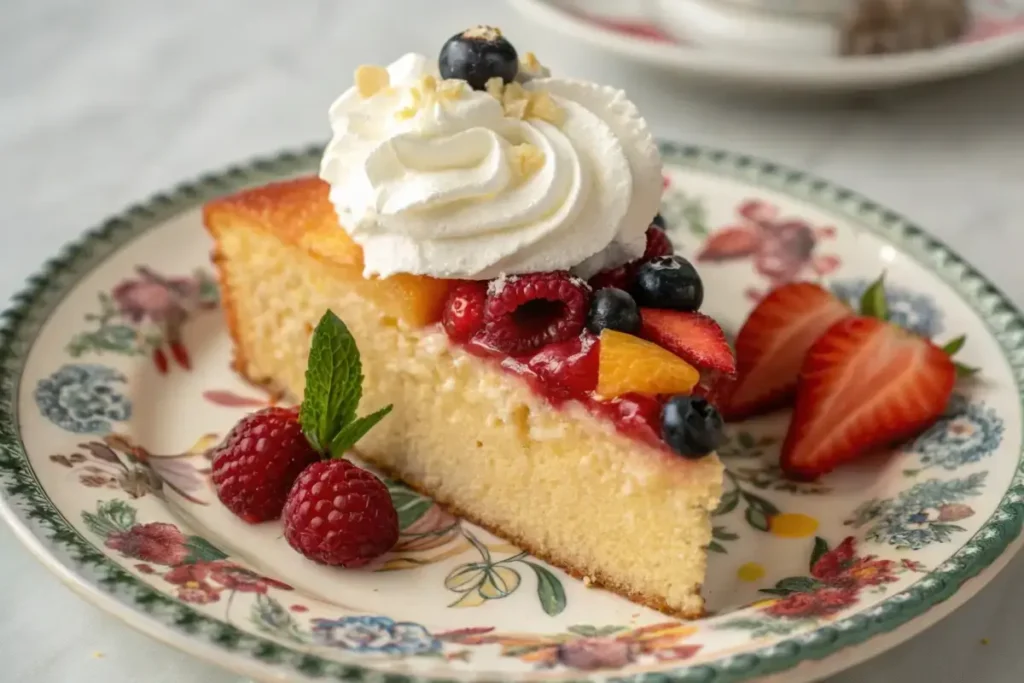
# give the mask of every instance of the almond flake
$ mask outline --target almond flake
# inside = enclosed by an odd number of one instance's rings
[[[512,170],[518,180],[524,180],[542,168],[545,160],[545,157],[542,151],[534,145],[527,143],[512,146]]]
[[[458,79],[445,79],[439,85],[437,89],[437,94],[442,100],[453,101],[460,99],[465,94],[466,82]]]
[[[565,112],[553,99],[548,92],[533,92],[529,102],[529,106],[526,113],[526,118],[535,118],[546,121],[556,126],[561,126],[565,119]]]
[[[504,112],[506,116],[522,120],[526,117],[529,101],[524,99],[520,100],[507,101],[504,105]]]
[[[504,82],[502,78],[498,77],[492,77],[486,82],[485,86],[486,92],[500,101],[502,100],[504,89]]]
[[[466,38],[475,39],[482,39],[486,41],[491,42],[502,36],[502,32],[499,28],[486,25],[478,25],[463,32],[462,36]]]
[[[390,85],[390,79],[388,71],[384,67],[373,65],[361,65],[355,71],[354,76],[354,80],[359,96],[365,99],[369,98],[386,88]]]

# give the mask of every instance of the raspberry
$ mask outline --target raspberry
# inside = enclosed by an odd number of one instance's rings
[[[664,230],[659,228],[652,224],[647,230],[646,235],[647,239],[645,251],[642,260],[647,261],[657,257],[671,255],[674,253],[674,248]]]
[[[477,339],[486,345],[508,354],[521,354],[540,348],[548,344],[567,340],[578,335],[582,329],[588,308],[590,289],[586,283],[563,272],[549,272],[504,278],[491,283],[485,308],[485,326],[477,335]]]
[[[588,283],[594,291],[609,287],[630,291],[638,268],[640,264],[656,257],[674,254],[674,249],[666,233],[654,223],[646,230],[646,245],[644,254],[641,258],[619,267],[599,272],[590,279]]]
[[[219,498],[234,514],[249,523],[257,523],[278,518],[294,481],[307,466],[318,461],[321,455],[308,443],[298,422],[298,411],[294,408],[269,407],[244,417],[213,451],[212,478]]]
[[[529,360],[528,366],[541,380],[547,393],[555,397],[577,398],[592,392],[596,387],[598,375],[598,367],[597,338],[589,333],[572,339],[546,346]]]
[[[484,310],[487,294],[487,283],[477,281],[462,281],[452,287],[445,304],[442,317],[443,326],[451,340],[458,342],[466,342],[483,327]]]
[[[631,287],[634,270],[630,264],[612,269],[599,272],[587,282],[594,291],[609,287],[629,291]]]
[[[363,566],[391,549],[397,541],[399,533],[398,516],[386,486],[373,474],[343,459],[315,462],[302,472],[288,496],[283,513],[286,539],[293,548],[309,559],[324,564],[354,568]]]

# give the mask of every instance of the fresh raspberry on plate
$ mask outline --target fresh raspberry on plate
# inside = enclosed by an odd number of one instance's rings
[[[590,288],[586,283],[566,272],[548,272],[500,278],[490,283],[484,311],[484,328],[475,336],[481,343],[504,353],[520,354],[535,350],[549,344],[567,340],[579,334],[583,328],[589,303]]]
[[[482,328],[484,321],[484,311],[487,295],[487,282],[466,280],[454,285],[448,295],[442,315],[442,324],[450,339],[457,342],[467,342]]]
[[[286,539],[291,546],[307,558],[323,564],[353,568],[364,566],[392,548],[397,541],[399,533],[398,516],[386,486],[373,474],[342,458],[314,463],[306,468],[299,477],[288,496],[283,513]]]
[[[247,522],[257,523],[278,518],[294,481],[307,466],[319,460],[320,454],[312,447],[303,433],[298,420],[298,410],[294,408],[269,407],[244,417],[228,434],[222,443],[213,452],[212,478],[219,498],[230,511]]]

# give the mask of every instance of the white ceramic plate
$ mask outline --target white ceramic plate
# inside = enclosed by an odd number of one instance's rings
[[[666,170],[664,212],[679,250],[702,257],[708,311],[734,332],[757,297],[779,281],[820,277],[844,297],[853,297],[884,268],[897,321],[940,340],[967,333],[962,361],[982,367],[982,379],[961,386],[947,418],[893,453],[849,466],[815,484],[789,484],[778,473],[775,450],[788,418],[784,414],[730,427],[725,496],[717,514],[706,593],[711,615],[686,624],[583,585],[393,483],[403,529],[400,545],[375,571],[345,571],[312,565],[286,547],[278,523],[249,527],[226,513],[208,487],[206,451],[243,413],[269,401],[229,370],[230,343],[219,312],[198,205],[213,196],[315,168],[318,148],[214,174],[126,211],[63,252],[36,277],[5,317],[0,350],[0,481],[3,515],[33,552],[81,594],[133,625],[186,651],[260,680],[387,680],[393,683],[462,680],[738,681],[774,673],[792,682],[855,663],[923,628],[982,586],[1008,560],[1022,525],[1020,378],[1024,372],[1024,319],[984,278],[922,231],[861,197],[800,173],[742,156],[663,143]]]
[[[831,33],[821,25],[783,19],[775,15],[751,13],[732,9],[726,0],[648,0],[628,3],[615,0],[510,0],[524,14],[557,31],[622,56],[710,84],[768,90],[823,91],[833,92],[875,90],[932,81],[984,71],[1024,57],[1024,0],[969,0],[973,17],[972,28],[958,43],[939,49],[904,54],[855,58],[834,56]]]

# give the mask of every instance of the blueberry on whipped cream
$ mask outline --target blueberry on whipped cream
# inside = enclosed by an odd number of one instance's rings
[[[442,47],[439,57],[439,68],[440,76],[445,79],[459,79],[465,81],[475,90],[485,90],[488,81],[493,78],[499,78],[505,83],[509,83],[516,79],[519,65],[519,58],[516,50],[497,28],[486,26],[478,26],[453,35]]]
[[[365,277],[404,273],[448,279],[486,280],[506,275],[567,270],[584,279],[643,257],[646,230],[659,208],[662,182],[660,155],[646,122],[621,90],[584,81],[552,77],[531,52],[520,59],[499,31],[470,29],[449,41],[439,62],[411,52],[388,66],[363,66],[355,71],[355,85],[334,101],[329,113],[333,135],[323,157],[319,176],[330,185],[330,196],[343,228],[363,250]],[[474,71],[458,60],[479,60]],[[466,42],[474,45],[474,53],[464,52]]]

